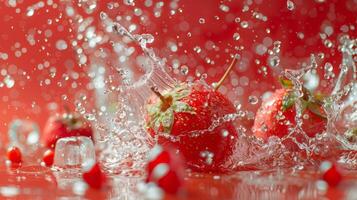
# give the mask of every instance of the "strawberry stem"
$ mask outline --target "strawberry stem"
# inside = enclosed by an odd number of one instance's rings
[[[216,92],[225,80],[235,65],[236,65],[237,61],[238,60],[236,55],[235,55],[231,63],[227,69],[224,74],[216,85],[214,89]]]
[[[165,102],[166,100],[166,98],[158,91],[156,91],[158,90],[154,87],[149,88],[151,89],[153,93],[159,97],[162,102]]]
[[[151,89],[153,93],[159,97],[162,103],[161,110],[161,111],[165,112],[169,107],[171,107],[173,100],[173,98],[171,96],[165,97],[158,91],[156,91],[158,90],[154,87],[149,88]]]

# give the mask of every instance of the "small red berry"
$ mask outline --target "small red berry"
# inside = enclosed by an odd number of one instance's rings
[[[92,188],[97,189],[101,189],[105,183],[106,181],[106,177],[104,173],[102,172],[98,163],[95,163],[90,170],[84,173],[83,174],[82,176],[84,181]]]
[[[10,147],[7,151],[7,156],[8,160],[9,160],[14,163],[21,163],[22,159],[22,154],[19,148],[17,147]]]
[[[322,179],[326,182],[327,182],[329,186],[334,187],[335,187],[342,181],[342,177],[341,173],[335,165],[330,162],[326,161],[322,163],[320,169],[322,170],[323,174]]]
[[[183,185],[184,167],[183,161],[180,155],[176,153],[172,149],[165,147],[164,149],[161,145],[156,145],[151,151],[149,155],[149,161],[147,167],[147,176],[146,183],[154,183],[167,193],[175,194],[182,189]]]
[[[43,162],[44,162],[46,166],[52,166],[52,165],[54,161],[54,151],[50,149],[49,149],[45,151],[43,155]]]

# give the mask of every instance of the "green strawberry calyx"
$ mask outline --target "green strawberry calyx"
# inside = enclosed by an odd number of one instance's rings
[[[170,134],[174,123],[174,113],[183,112],[188,113],[195,114],[194,108],[181,100],[186,97],[191,93],[191,89],[185,84],[181,84],[168,91],[164,91],[161,95],[155,88],[151,88],[154,93],[160,98],[160,101],[152,104],[147,105],[146,110],[149,118],[147,124],[147,128],[152,128],[156,132],[160,131],[159,130],[162,126],[162,130],[160,132]]]
[[[327,119],[326,115],[322,110],[323,103],[321,94],[317,96],[312,95],[310,91],[304,87],[302,88],[303,96],[301,100],[303,105],[303,111],[307,109],[311,112],[323,119]],[[294,106],[296,101],[298,98],[294,91],[293,90],[293,82],[290,80],[282,78],[279,79],[279,80],[283,87],[287,89],[288,91],[283,98],[282,105],[282,110],[283,112],[289,109]]]

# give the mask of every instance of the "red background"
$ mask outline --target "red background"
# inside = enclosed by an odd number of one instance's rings
[[[226,65],[230,59],[229,54],[239,53],[248,63],[247,69],[241,70],[238,66],[234,70],[230,78],[246,76],[251,80],[249,86],[245,85],[240,86],[246,91],[240,98],[242,102],[246,101],[248,94],[260,94],[276,83],[272,69],[268,67],[268,77],[264,77],[257,71],[263,66],[267,66],[267,54],[260,56],[254,53],[256,45],[262,42],[265,37],[270,37],[273,41],[278,40],[282,41],[281,54],[281,67],[286,68],[294,68],[307,59],[311,53],[325,52],[325,58],[321,63],[331,61],[337,71],[341,56],[337,53],[336,48],[327,48],[323,43],[319,35],[327,23],[334,29],[333,34],[329,37],[336,47],[338,44],[336,38],[342,33],[340,29],[342,25],[356,26],[357,1],[353,0],[327,0],[321,3],[310,0],[293,0],[296,9],[289,11],[286,6],[286,1],[264,0],[253,0],[247,12],[242,12],[243,6],[250,1],[190,0],[180,0],[177,5],[183,12],[178,12],[174,15],[170,14],[169,2],[165,1],[160,18],[154,17],[153,6],[146,8],[143,1],[135,1],[135,6],[123,5],[122,1],[117,1],[120,5],[118,9],[109,10],[107,3],[112,1],[98,1],[97,9],[91,14],[98,24],[100,11],[107,11],[110,16],[123,15],[133,15],[135,8],[141,8],[149,19],[147,23],[140,23],[138,17],[133,17],[132,22],[139,23],[137,33],[151,33],[155,38],[154,47],[159,56],[168,58],[168,64],[172,65],[173,60],[178,58],[190,67],[189,75],[194,76],[195,70],[190,69],[197,69],[202,72],[214,67],[217,71],[212,76],[208,76],[208,83],[217,80],[223,73]],[[0,71],[5,69],[15,81],[13,88],[0,87],[0,132],[5,140],[9,122],[17,118],[34,120],[42,126],[52,112],[50,108],[52,102],[57,104],[57,109],[62,109],[65,104],[73,108],[74,100],[82,95],[92,93],[86,89],[89,79],[86,73],[88,66],[77,64],[77,57],[68,41],[76,37],[76,24],[67,17],[64,11],[65,3],[53,2],[59,6],[47,5],[35,11],[34,15],[30,17],[26,16],[26,9],[38,1],[17,1],[16,7],[11,7],[7,1],[0,1],[0,52],[9,55],[6,60],[0,58]],[[60,39],[66,40],[69,46],[64,52],[56,49],[56,42]],[[171,52],[166,44],[170,40],[177,44],[182,43],[176,52]],[[260,12],[269,19],[265,22],[252,18],[253,12]],[[238,16],[242,21],[246,20],[249,24],[249,28],[244,28],[233,20]],[[206,41],[212,41],[218,48],[212,50],[204,49]],[[227,13],[219,9],[220,1],[231,8]],[[15,52],[26,47],[26,52],[19,57],[15,57]],[[30,45],[27,39],[32,33],[36,44]],[[210,65],[205,62],[206,57],[211,58],[216,64]],[[199,54],[193,50],[195,46],[199,46],[204,50]],[[240,33],[240,39],[236,41],[232,39],[235,32]],[[297,32],[303,32],[305,37],[302,41],[297,36]],[[180,28],[181,22],[189,26],[188,30]],[[56,68],[55,76],[51,77],[51,67]],[[237,46],[243,46],[244,50],[237,51],[233,49]],[[348,34],[356,36],[356,30],[349,30]],[[40,70],[46,60],[50,66]],[[176,78],[183,80],[187,77],[177,74]],[[46,31],[51,30],[52,36],[46,37]],[[205,24],[199,23],[199,18],[205,18]],[[50,84],[45,84],[46,79],[50,79]],[[80,12],[82,8],[74,3]],[[255,63],[256,58],[260,60],[260,64]],[[0,82],[5,77],[0,74]],[[68,75],[69,79],[64,78],[64,74]],[[131,23],[123,22],[124,26]],[[265,30],[270,28],[270,34]],[[74,89],[73,84],[78,85]]]

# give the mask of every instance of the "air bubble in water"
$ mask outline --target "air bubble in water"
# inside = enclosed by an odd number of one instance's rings
[[[294,2],[290,1],[292,0],[287,0],[287,9],[291,11],[295,9],[295,5]]]

